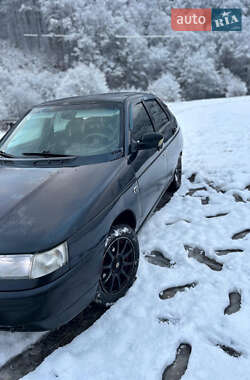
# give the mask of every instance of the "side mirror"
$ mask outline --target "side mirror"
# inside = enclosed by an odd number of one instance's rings
[[[152,149],[157,148],[155,149],[159,150],[161,149],[163,145],[164,139],[163,135],[159,133],[151,133],[143,135],[141,140],[134,144],[132,145],[134,145],[132,150],[141,150]]]

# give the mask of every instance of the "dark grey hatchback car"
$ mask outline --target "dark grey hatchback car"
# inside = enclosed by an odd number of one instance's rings
[[[95,301],[104,304],[111,304],[124,295],[135,279],[139,257],[139,247],[136,233],[170,187],[174,192],[181,184],[182,135],[175,118],[164,102],[150,93],[112,93],[92,96],[78,97],[51,101],[32,108],[0,141],[0,290],[0,328],[11,328],[21,330],[45,330],[57,328],[70,320],[83,310],[90,302]]]

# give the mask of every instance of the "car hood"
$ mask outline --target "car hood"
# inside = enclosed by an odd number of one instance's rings
[[[48,168],[10,167],[0,167],[0,254],[23,253],[33,253],[49,249],[65,240],[96,215],[118,195],[122,186],[118,179],[124,160],[120,159],[103,163],[91,164],[75,167]]]

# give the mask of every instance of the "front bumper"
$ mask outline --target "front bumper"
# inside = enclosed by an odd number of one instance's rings
[[[49,330],[57,328],[71,320],[85,308],[94,299],[98,283],[101,267],[102,256],[98,250],[83,261],[83,259],[76,265],[54,281],[36,288],[26,290],[4,291],[0,291],[0,329],[9,329],[27,331],[36,331]]]

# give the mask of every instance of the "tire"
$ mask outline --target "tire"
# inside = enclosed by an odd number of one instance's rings
[[[182,155],[180,155],[178,161],[178,162],[174,175],[173,181],[171,183],[169,187],[169,191],[172,193],[176,192],[180,187],[181,186],[182,172]]]
[[[137,236],[134,230],[129,225],[119,225],[112,227],[105,243],[105,250],[103,258],[103,265],[102,272],[100,277],[96,295],[95,302],[106,306],[111,305],[121,297],[124,296],[135,280],[139,262],[139,245]]]

